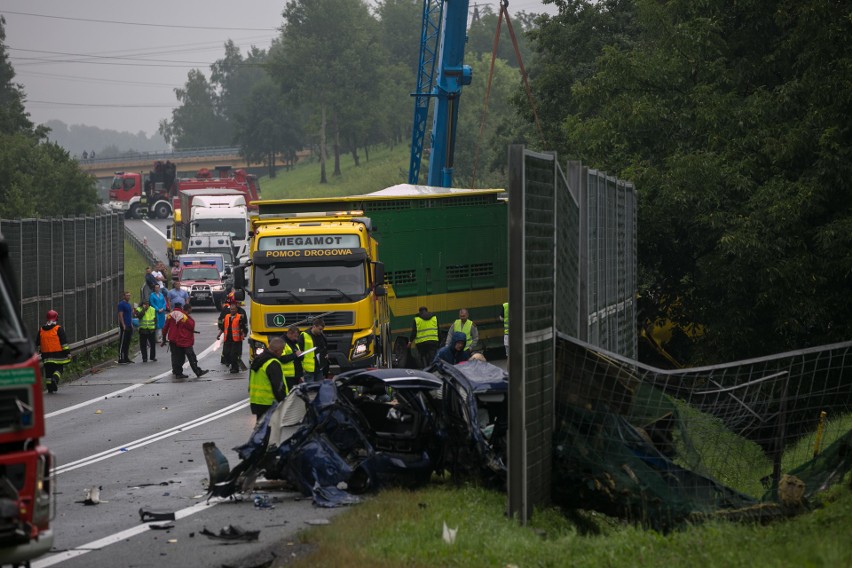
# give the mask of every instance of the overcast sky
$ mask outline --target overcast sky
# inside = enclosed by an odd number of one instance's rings
[[[27,109],[36,124],[56,118],[68,124],[83,124],[122,131],[156,133],[160,119],[169,118],[176,103],[174,88],[184,86],[189,69],[199,68],[209,77],[210,64],[223,56],[225,40],[232,39],[244,52],[253,45],[265,50],[277,34],[285,0],[184,0],[132,2],[125,0],[0,0],[0,11],[6,19],[6,46],[19,83],[23,85],[27,96]],[[553,13],[554,9],[538,0],[510,0],[509,10],[512,15],[519,11]],[[497,10],[498,0],[471,0],[471,4],[490,4]]]

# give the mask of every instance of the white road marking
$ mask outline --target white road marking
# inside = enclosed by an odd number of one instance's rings
[[[147,220],[143,220],[141,221],[153,230],[165,240],[168,240],[165,234],[158,229],[158,228]]]
[[[208,423],[243,409],[249,405],[249,399],[247,398],[209,414],[190,421],[139,439],[69,463],[55,468],[53,474],[58,475],[114,457],[186,431]]]
[[[130,538],[150,530],[149,523],[144,523],[88,543],[72,549],[31,562],[31,568],[46,568],[85,554],[94,550],[100,550],[110,545]],[[214,506],[221,501],[212,501],[209,503],[203,502],[175,512],[175,519],[179,520]]]
[[[134,384],[120,390],[83,402],[45,414],[45,418],[49,418],[79,409],[125,393],[155,382],[173,373],[169,370],[142,382]],[[208,354],[218,348],[217,341],[196,356],[199,361]],[[188,362],[183,365],[184,369],[188,368],[189,364]]]

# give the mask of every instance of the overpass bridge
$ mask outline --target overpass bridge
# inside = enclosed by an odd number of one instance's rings
[[[165,152],[146,152],[131,156],[87,159],[78,161],[82,170],[101,180],[111,180],[116,171],[141,171],[147,173],[156,161],[170,161],[176,165],[179,177],[193,177],[199,169],[206,168],[212,171],[216,166],[229,165],[236,169],[242,168],[257,175],[265,175],[267,172],[265,163],[247,163],[245,159],[239,155],[239,147],[211,147]],[[277,160],[275,166],[280,167],[289,165],[283,161]]]

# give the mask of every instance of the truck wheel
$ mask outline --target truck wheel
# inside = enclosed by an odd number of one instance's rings
[[[166,202],[160,202],[155,204],[153,217],[156,218],[166,219],[171,213],[171,208]]]
[[[132,219],[138,219],[140,218],[139,211],[139,205],[137,204],[132,204],[128,210],[127,214],[127,218]]]

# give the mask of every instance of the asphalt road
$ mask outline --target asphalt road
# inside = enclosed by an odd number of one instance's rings
[[[232,375],[220,364],[216,338],[216,313],[213,308],[198,307],[193,314],[197,322],[196,350],[201,366],[212,371],[200,379],[177,380],[171,374],[168,351],[158,349],[157,362],[142,363],[138,354],[133,365],[110,365],[70,383],[63,383],[58,393],[46,397],[47,444],[57,457],[55,482],[56,512],[53,524],[55,540],[52,552],[31,563],[33,567],[60,565],[68,568],[98,566],[134,567],[155,566],[251,566],[274,555],[287,557],[296,546],[295,534],[310,522],[331,517],[340,510],[319,509],[299,494],[277,491],[265,491],[274,501],[274,509],[255,508],[252,501],[205,501],[207,472],[201,444],[213,440],[234,466],[239,458],[231,449],[247,440],[254,423],[247,401],[247,372]],[[260,532],[259,541],[226,546],[199,533],[205,528],[215,533],[229,524]],[[156,231],[164,232],[165,220],[130,222],[133,230],[148,236],[149,247],[165,257],[164,239]],[[139,509],[177,513],[171,530],[154,530],[140,520]],[[84,505],[86,487],[100,486],[100,505]]]

